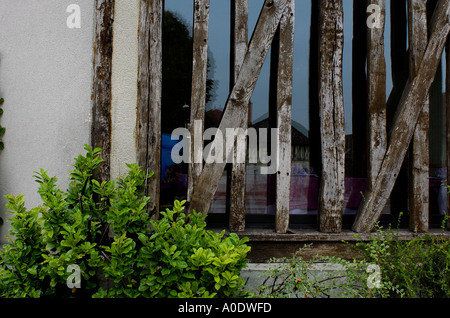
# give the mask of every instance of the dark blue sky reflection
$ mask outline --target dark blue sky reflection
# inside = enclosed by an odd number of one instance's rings
[[[223,109],[225,105],[229,92],[230,16],[230,4],[228,0],[210,0],[210,24],[209,47],[210,61],[212,68],[210,76],[215,82],[215,98],[207,104],[207,110],[216,108]],[[311,1],[305,0],[296,0],[296,11],[294,49],[294,67],[293,90],[292,118],[309,130],[308,111],[308,84]],[[347,135],[352,133],[351,117],[352,111],[352,56],[353,0],[344,0],[344,46],[343,79],[346,128]],[[252,122],[268,112],[269,72],[269,59],[266,59],[251,100],[253,104],[252,113]],[[165,0],[165,10],[175,11],[192,30],[193,20],[193,1],[185,0]],[[249,40],[256,24],[264,0],[249,0]],[[390,49],[389,36],[385,36],[385,49],[387,77],[387,97],[392,87],[390,68],[390,60],[389,53]],[[387,4],[386,35],[390,32],[390,23],[389,4]]]

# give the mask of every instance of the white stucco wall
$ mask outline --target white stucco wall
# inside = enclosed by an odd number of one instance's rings
[[[6,148],[0,152],[0,216],[5,219],[5,194],[24,194],[28,209],[41,203],[37,191],[38,186],[33,177],[33,172],[43,168],[59,178],[59,186],[65,190],[68,184],[68,177],[74,157],[83,152],[84,144],[89,143],[91,109],[93,41],[95,0],[0,0],[0,96],[6,100],[3,105],[4,115],[0,118],[0,122],[7,130],[3,138]],[[68,15],[66,8],[71,4],[79,4],[81,11],[81,29],[68,29],[66,22]],[[0,228],[0,242],[4,242],[4,235],[7,234],[8,222]]]
[[[115,13],[113,35],[112,80],[111,86],[112,94],[111,114],[112,120],[111,151],[111,178],[114,179],[126,173],[128,169],[124,163],[132,163],[136,162],[136,140],[135,136],[136,130],[137,81],[138,69],[138,42],[139,0],[128,0],[124,1],[115,1]]]

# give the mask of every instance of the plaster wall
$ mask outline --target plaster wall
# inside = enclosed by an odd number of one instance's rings
[[[126,1],[115,1],[115,13],[113,35],[112,80],[112,98],[111,113],[112,119],[111,152],[111,178],[114,179],[126,173],[128,169],[124,163],[136,163],[136,140],[135,136],[136,130],[137,83],[138,67],[138,37],[139,7],[139,0],[128,0]]]
[[[0,96],[6,100],[3,105],[4,113],[0,120],[1,125],[6,127],[6,134],[2,137],[6,147],[0,154],[0,216],[6,221],[5,194],[24,194],[27,208],[39,205],[41,201],[37,192],[38,184],[34,181],[33,172],[42,169],[49,170],[49,175],[59,177],[58,184],[65,191],[68,185],[69,170],[72,170],[73,158],[84,152],[83,147],[90,142],[93,44],[95,0],[0,0]],[[81,28],[68,28],[67,18],[72,14],[65,11],[70,4],[77,4],[80,9]],[[0,242],[5,242],[9,221],[0,227]]]

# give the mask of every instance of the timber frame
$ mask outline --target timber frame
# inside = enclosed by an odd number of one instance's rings
[[[96,12],[93,67],[94,71],[93,82],[93,91],[92,96],[93,104],[91,136],[91,143],[94,148],[98,147],[102,148],[102,156],[104,163],[99,169],[97,177],[100,180],[110,180],[110,174],[111,131],[111,90],[112,58],[113,27],[114,13],[114,6],[115,0],[96,0]]]
[[[350,231],[342,229],[345,167],[345,138],[342,81],[343,29],[343,0],[313,0],[311,28],[318,31],[318,39],[311,39],[310,53],[317,53],[317,59],[310,62],[311,80],[317,79],[318,86],[310,88],[310,99],[315,100],[320,121],[316,134],[310,137],[320,144],[321,180],[319,193],[318,232],[293,231],[289,227],[289,204],[291,153],[291,117],[295,0],[265,0],[256,26],[248,43],[248,0],[230,0],[232,14],[230,92],[219,127],[224,134],[227,128],[246,128],[248,105],[265,58],[271,47],[271,85],[275,85],[270,115],[279,129],[279,164],[276,176],[276,214],[272,232],[261,232],[245,229],[245,164],[233,164],[230,190],[229,231],[251,234],[253,240],[284,240],[291,234],[290,240],[327,240],[339,238],[350,239],[354,233],[370,233],[379,219],[392,191],[405,157],[410,151],[410,183],[408,188],[410,205],[410,232],[429,232],[428,211],[429,194],[428,189],[428,94],[445,47],[447,59],[446,90],[450,90],[450,44],[447,40],[450,29],[449,14],[450,0],[438,0],[431,20],[427,22],[426,0],[407,0],[409,35],[409,78],[403,90],[391,124],[387,125],[386,94],[386,66],[384,58],[385,0],[354,0],[354,10],[365,10],[368,5],[373,4],[381,8],[379,26],[354,35],[367,42],[364,48],[367,64],[366,74],[362,74],[367,91],[365,114],[367,130],[362,141],[367,145],[367,161],[364,169],[368,179],[368,187]],[[161,146],[162,21],[164,0],[141,0],[139,27],[139,63],[137,108],[138,164],[155,174],[148,182],[148,194],[151,198],[150,211],[159,211],[160,156]],[[100,175],[108,179],[111,122],[109,113],[112,28],[114,0],[97,0],[96,48],[94,62],[94,115],[92,139],[93,145],[102,147],[106,161]],[[209,0],[193,0],[194,9],[192,98],[190,119],[204,121],[208,44]],[[206,163],[189,165],[188,212],[196,210],[207,214],[226,163]],[[447,147],[450,147],[450,94],[446,94],[447,120]],[[192,141],[194,155],[197,148],[203,148],[202,141]],[[447,151],[447,166],[450,166],[450,151]]]

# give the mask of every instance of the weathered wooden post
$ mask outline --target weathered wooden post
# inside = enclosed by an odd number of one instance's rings
[[[411,145],[411,149],[409,165],[409,200],[410,230],[416,232],[424,232],[428,231],[429,223],[429,140],[428,136],[429,132],[429,101],[427,96],[424,102],[422,110],[417,123]],[[408,0],[408,25],[409,57],[410,68],[409,69],[410,78],[413,79],[417,74],[427,46],[428,35],[427,28],[427,12],[425,0]]]
[[[230,85],[230,91],[232,90],[238,77],[248,46],[248,0],[231,0],[231,46]],[[245,203],[246,181],[246,164],[237,162],[237,139],[236,141],[233,156],[230,191],[229,223],[230,231],[243,231],[245,228]],[[248,119],[248,107],[243,107],[243,116]],[[243,128],[244,132],[247,128],[247,121],[244,121]]]
[[[96,179],[106,181],[110,179],[110,163],[111,141],[111,83],[113,30],[114,12],[114,0],[96,0],[96,15],[94,45],[94,56],[93,67],[94,71],[93,80],[93,92],[92,96],[93,102],[93,106],[91,132],[91,143],[93,148],[102,147],[102,157],[104,161],[96,173]]]
[[[141,0],[140,4],[139,37],[138,78],[137,119],[137,163],[149,172],[154,172],[153,176],[147,180],[147,194],[151,197],[148,210],[156,216],[159,212],[161,152],[161,109],[162,75],[162,32],[163,10],[163,0]]]
[[[319,102],[322,160],[322,173],[319,197],[319,229],[323,232],[340,232],[342,228],[342,220],[345,186],[345,132],[342,78],[343,34],[343,4],[342,0],[333,1],[329,0],[321,0],[319,15]]]

